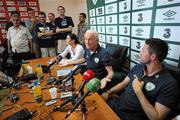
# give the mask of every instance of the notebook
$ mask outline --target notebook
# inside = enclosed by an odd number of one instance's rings
[[[62,77],[67,75],[71,72],[71,68],[69,68],[65,69],[57,70],[57,75],[58,77]]]

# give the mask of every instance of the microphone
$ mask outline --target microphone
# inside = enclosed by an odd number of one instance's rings
[[[84,73],[82,77],[83,77],[83,80],[77,92],[75,94],[74,93],[72,97],[64,101],[61,105],[54,108],[54,110],[60,110],[61,106],[62,107],[71,101],[75,100],[78,96],[79,92],[81,92],[83,89],[86,83],[90,81],[91,79],[95,77],[95,75],[93,71],[89,70],[88,70],[85,72]]]
[[[88,70],[85,72],[84,73],[82,77],[83,77],[83,80],[77,92],[76,93],[78,96],[79,92],[81,92],[84,88],[85,84],[95,77],[95,75],[93,71],[92,70]]]
[[[88,96],[90,92],[94,92],[93,93],[98,91],[100,88],[100,80],[96,78],[91,79],[88,83],[87,86],[88,91],[80,98],[79,99],[75,105],[73,107],[67,114],[65,117],[65,119],[80,105],[82,103],[86,96]]]
[[[46,69],[46,71],[49,71],[51,66],[55,64],[57,62],[56,60],[54,61],[50,64],[48,66]],[[62,56],[60,55],[55,57],[59,60],[58,61],[60,61],[62,60]]]
[[[66,79],[62,85],[61,84],[60,88],[65,85],[65,84],[69,79],[73,77],[73,75],[78,75],[76,74],[80,73],[81,69],[81,65],[79,64],[75,65],[72,69],[71,72],[62,79],[61,80],[62,82],[62,80]],[[58,79],[55,83],[56,85],[59,81],[60,82]]]

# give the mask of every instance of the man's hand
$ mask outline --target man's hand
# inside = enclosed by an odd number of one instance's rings
[[[101,89],[102,89],[106,86],[107,82],[110,82],[112,80],[106,77],[102,79],[101,82]]]
[[[110,95],[106,92],[105,92],[101,94],[101,96],[106,102],[107,100],[108,99]]]
[[[38,33],[38,37],[41,38],[45,37],[44,36],[44,33]]]
[[[52,62],[56,61],[57,64],[60,62],[58,58],[56,57],[53,58],[52,59],[51,57],[50,62]]]
[[[64,31],[64,30],[57,27],[56,29],[56,33],[63,33]]]
[[[136,94],[140,91],[142,91],[143,85],[144,85],[144,81],[141,81],[137,79],[139,78],[135,78],[133,81],[132,85],[133,89]]]
[[[56,28],[55,32],[56,31],[57,34],[60,30],[59,28]]]

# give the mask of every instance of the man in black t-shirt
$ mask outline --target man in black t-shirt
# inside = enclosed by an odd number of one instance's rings
[[[155,38],[151,38],[147,40],[146,39],[145,44],[140,53],[140,63],[133,68],[131,70],[127,77],[120,83],[102,94],[102,96],[107,102],[110,106],[122,120],[146,120],[150,119],[159,120],[166,119],[168,114],[175,106],[178,100],[179,90],[178,84],[176,80],[169,74],[167,70],[163,67],[162,62],[166,57],[168,52],[168,46],[166,42],[162,40]],[[118,97],[112,96],[113,93],[118,93],[121,92],[121,95]]]
[[[41,53],[41,57],[49,57],[56,56],[56,53],[54,41],[52,38],[52,37],[54,34],[53,28],[52,24],[46,22],[46,16],[44,12],[40,12],[39,15],[39,17],[40,23],[36,24],[36,27],[35,28],[37,33],[39,46],[40,48]]]
[[[73,21],[71,17],[65,16],[65,8],[62,6],[58,6],[58,8],[57,9],[60,16],[55,19],[56,33],[58,40],[57,52],[60,53],[62,53],[64,49],[66,46],[66,42],[65,40],[67,35],[72,32],[72,27],[73,29],[74,25]]]
[[[49,13],[48,14],[49,23],[53,26],[53,31],[56,31],[55,20],[55,14],[51,12]],[[55,33],[52,37],[52,38],[55,42],[57,39],[57,35]]]

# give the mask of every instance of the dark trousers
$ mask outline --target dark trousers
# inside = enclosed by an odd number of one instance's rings
[[[145,114],[144,114],[141,116],[139,116],[136,112],[124,110],[125,109],[120,108],[120,106],[121,102],[120,104],[121,96],[112,96],[108,99],[107,103],[111,108],[117,115],[122,120],[149,120]]]
[[[22,53],[13,53],[13,59],[14,63],[21,63],[22,60],[27,60],[34,59],[35,58],[33,54],[30,52],[24,52]]]

